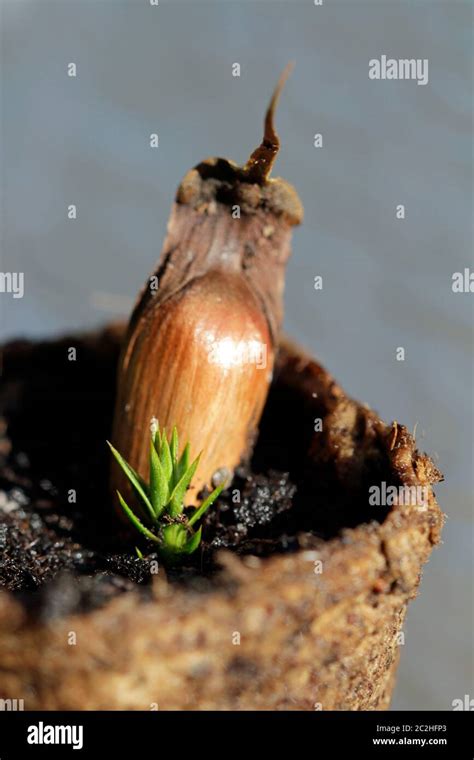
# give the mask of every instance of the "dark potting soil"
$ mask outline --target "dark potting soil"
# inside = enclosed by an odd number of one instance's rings
[[[152,576],[159,564],[157,555],[117,518],[108,489],[110,457],[105,441],[110,436],[119,345],[118,334],[112,329],[96,336],[68,338],[46,343],[17,342],[6,347],[0,399],[0,558],[0,586],[16,594],[34,615],[44,618],[97,608],[118,594],[133,590],[150,596]],[[201,546],[179,569],[166,570],[169,581],[194,582],[199,591],[211,583],[216,571],[216,552],[221,549],[260,556],[298,549],[306,535],[327,538],[361,517],[338,512],[337,505],[333,503],[329,519],[322,504],[319,530],[315,530],[316,501],[309,516],[302,505],[310,500],[297,492],[303,473],[301,452],[307,451],[312,432],[311,421],[303,409],[291,404],[271,390],[252,464],[238,469],[232,483],[206,515]],[[298,445],[288,444],[291,425],[297,433]],[[71,347],[76,349],[76,361],[69,361]],[[138,558],[134,546],[139,545],[145,558]]]

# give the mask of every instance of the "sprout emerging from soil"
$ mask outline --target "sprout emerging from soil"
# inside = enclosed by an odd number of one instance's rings
[[[158,545],[158,550],[165,561],[174,562],[196,550],[201,542],[202,526],[194,527],[217,498],[225,486],[225,482],[220,483],[188,517],[184,510],[184,496],[192,481],[197,469],[201,454],[190,464],[190,443],[186,444],[179,457],[178,433],[175,426],[169,441],[164,428],[161,432],[158,423],[152,420],[149,463],[149,483],[146,483],[113,446],[107,441],[113,455],[130,483],[137,498],[139,514],[135,513],[127,504],[119,491],[117,493],[121,508],[130,522],[139,533]]]

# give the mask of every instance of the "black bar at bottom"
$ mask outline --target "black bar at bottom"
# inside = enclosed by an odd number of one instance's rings
[[[179,757],[200,754],[225,756],[238,751],[253,756],[261,750],[266,759],[274,750],[310,753],[310,759],[333,752],[361,752],[363,757],[393,757],[402,754],[408,757],[432,757],[473,758],[472,717],[471,712],[365,712],[353,713],[331,712],[155,712],[16,712],[0,712],[0,760],[15,760],[23,755],[40,757],[94,757],[106,752],[106,760],[125,757],[147,757],[166,754],[175,750]]]

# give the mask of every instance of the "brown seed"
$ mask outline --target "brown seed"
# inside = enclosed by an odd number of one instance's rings
[[[226,159],[208,159],[187,173],[178,189],[168,225],[168,230],[156,272],[160,288],[155,293],[146,285],[132,314],[118,369],[118,388],[112,441],[119,451],[145,479],[148,475],[149,422],[153,416],[169,431],[176,424],[182,444],[190,440],[192,457],[203,451],[193,488],[188,492],[186,503],[195,503],[198,490],[210,485],[217,470],[225,469],[231,474],[242,459],[250,455],[270,382],[281,321],[285,266],[290,253],[291,227],[302,220],[302,207],[295,190],[285,180],[268,178],[280,144],[273,126],[274,108],[288,71],[284,71],[266,114],[264,140],[242,169]],[[113,465],[112,487],[128,492],[121,472]]]

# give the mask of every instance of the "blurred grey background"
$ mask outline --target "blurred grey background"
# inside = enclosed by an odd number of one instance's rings
[[[382,2],[324,0],[322,8],[310,0],[201,1],[161,0],[156,8],[145,0],[2,0],[2,250],[2,271],[25,272],[25,298],[0,295],[1,338],[51,335],[95,326],[126,313],[159,254],[175,189],[186,171],[205,156],[221,155],[243,163],[261,138],[263,112],[280,71],[290,59],[297,65],[282,97],[276,121],[283,147],[275,171],[296,185],[305,206],[305,224],[295,232],[286,290],[286,329],[313,350],[351,394],[375,407],[386,420],[396,419],[417,430],[419,445],[435,456],[447,479],[435,490],[447,516],[443,546],[433,553],[419,597],[409,611],[394,709],[451,709],[452,699],[474,696],[472,643],[473,345],[472,333],[473,295],[452,293],[452,273],[472,266],[472,4],[467,2],[386,0]],[[384,54],[397,58],[429,58],[429,84],[421,87],[413,81],[369,81],[368,60]],[[77,204],[78,220],[67,220],[67,205]],[[406,206],[406,220],[395,219],[395,206]],[[149,148],[149,135],[159,133],[159,149]],[[405,346],[406,361],[395,361],[396,347]],[[314,276],[323,275],[324,290],[314,291]],[[323,133],[323,148],[313,147],[314,133]],[[77,64],[77,78],[66,76],[69,62]],[[241,63],[241,78],[232,77],[232,63]]]

